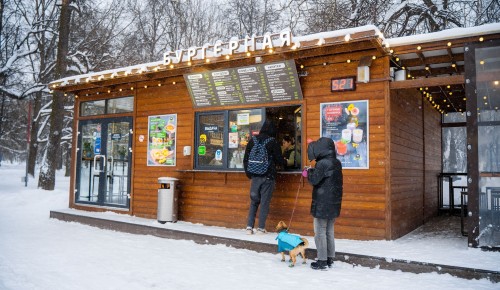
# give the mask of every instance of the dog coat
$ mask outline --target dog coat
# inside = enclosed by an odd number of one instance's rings
[[[299,236],[295,235],[289,234],[285,231],[281,231],[278,235],[275,240],[278,240],[278,252],[289,251],[293,249],[302,243],[303,243]]]

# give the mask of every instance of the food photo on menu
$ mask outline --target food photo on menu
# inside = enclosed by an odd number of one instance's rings
[[[343,168],[357,168],[359,169],[368,168],[368,101],[337,102],[333,103],[321,103],[321,136],[330,138],[334,141],[337,155],[337,157],[342,163]]]
[[[171,166],[175,165],[175,153],[176,149],[175,145],[176,127],[177,129],[176,120],[176,115],[164,115],[160,116],[149,117],[149,126],[148,151],[147,166],[159,166],[164,165]]]

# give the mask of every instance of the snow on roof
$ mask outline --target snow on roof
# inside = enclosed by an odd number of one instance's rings
[[[332,38],[341,36],[374,30],[376,34],[382,37],[383,37],[382,33],[380,31],[376,26],[372,25],[367,25],[365,26],[364,26],[333,31],[323,32],[302,36],[293,37],[293,41],[310,41],[319,39]]]
[[[292,42],[298,44],[301,42],[320,40],[342,36],[348,41],[351,34],[370,31],[374,31],[375,35],[379,36],[383,43],[389,47],[408,45],[419,43],[424,43],[443,40],[454,39],[489,34],[500,33],[500,23],[493,23],[474,27],[462,28],[456,28],[445,30],[439,32],[388,39],[384,37],[378,28],[373,25],[368,25],[359,27],[319,33],[302,36],[292,36]],[[67,86],[67,85],[93,81],[103,79],[105,74],[113,77],[118,77],[120,72],[126,76],[134,72],[148,72],[150,68],[154,68],[164,64],[163,60],[159,61],[146,63],[97,72],[68,77],[53,81],[53,87],[59,86]],[[242,52],[240,48],[235,52]],[[197,56],[192,59],[197,59]]]
[[[500,23],[493,23],[474,27],[462,28],[454,28],[432,33],[428,33],[424,34],[408,36],[396,38],[385,39],[384,43],[391,47],[407,45],[416,44],[420,44],[429,42],[446,40],[451,39],[455,39],[489,34],[500,33]]]
[[[59,84],[59,86],[65,86],[78,83],[94,81],[99,77],[106,75],[111,75],[111,77],[117,77],[121,73],[125,72],[125,75],[131,74],[134,71],[140,71],[144,72],[148,71],[148,68],[153,68],[164,64],[163,60],[159,61],[146,63],[97,72],[94,72],[80,75],[67,77],[51,82],[51,84]],[[378,35],[383,38],[383,36],[379,29],[373,25],[368,25],[359,27],[319,33],[302,36],[292,36],[292,42],[300,44],[300,42],[312,41],[321,39],[332,38],[341,36],[345,36],[348,41],[351,34],[370,31],[375,31],[375,35]],[[236,52],[244,53],[244,48],[240,48]],[[213,56],[207,50],[207,57]],[[198,55],[192,58],[195,59],[199,59]],[[258,43],[257,48],[262,45]],[[273,45],[277,45],[276,44],[273,40]]]

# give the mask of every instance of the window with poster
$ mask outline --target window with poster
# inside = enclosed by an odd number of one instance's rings
[[[284,145],[283,139],[293,140],[288,147],[289,158],[293,158],[288,167],[283,170],[299,171],[301,167],[301,106],[285,106],[283,107],[273,107],[230,110],[207,112],[200,112],[196,114],[195,144],[195,169],[206,170],[227,170],[242,171],[244,154],[246,146],[252,135],[257,135],[263,123],[266,119],[271,119],[277,127],[277,140],[280,145]],[[282,146],[282,153],[286,149]],[[293,154],[289,153],[293,150]]]

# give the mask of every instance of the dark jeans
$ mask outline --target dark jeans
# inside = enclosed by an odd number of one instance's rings
[[[259,224],[258,228],[265,229],[266,220],[269,212],[270,203],[275,186],[275,180],[264,177],[252,177],[251,181],[250,194],[251,202],[248,215],[247,223],[247,227],[254,228],[255,219],[257,211],[260,204],[259,219]]]
[[[335,258],[334,226],[335,219],[327,220],[329,219],[322,219],[314,218],[314,227],[315,237],[314,237],[317,250],[317,256],[318,260],[322,260],[326,261],[328,257]]]

